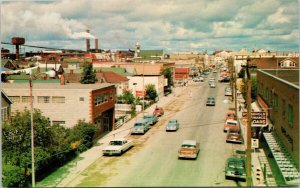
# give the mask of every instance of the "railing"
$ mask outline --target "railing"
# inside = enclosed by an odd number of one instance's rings
[[[131,116],[130,114],[127,114],[125,115],[118,120],[115,124],[115,129],[117,129],[121,127],[122,125],[130,120]]]

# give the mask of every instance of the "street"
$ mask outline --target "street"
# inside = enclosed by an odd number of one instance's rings
[[[76,178],[65,186],[123,186],[131,187],[135,186],[139,187],[146,186],[246,186],[245,182],[238,182],[231,180],[225,180],[225,174],[224,172],[226,159],[234,153],[236,149],[242,149],[242,145],[226,143],[225,139],[226,135],[223,131],[223,125],[225,121],[225,117],[230,105],[228,97],[224,96],[224,89],[229,84],[221,83],[217,83],[215,88],[209,88],[208,78],[203,82],[198,82],[190,84],[172,101],[166,106],[164,106],[165,114],[159,120],[145,135],[132,135],[128,134],[128,138],[134,141],[134,147],[121,156],[115,157],[105,157],[101,156],[101,151],[96,154],[100,157]],[[200,144],[200,152],[196,160],[179,160],[177,157],[177,152],[183,140],[192,139],[197,140]],[[179,130],[175,132],[166,132],[165,128],[169,119],[177,119],[180,124]],[[216,97],[216,106],[206,106],[206,101],[207,97]],[[153,113],[146,110],[145,113]],[[211,74],[210,77],[215,76]]]

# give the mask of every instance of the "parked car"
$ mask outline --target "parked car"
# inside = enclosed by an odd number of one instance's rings
[[[195,82],[200,82],[201,81],[199,77],[197,77],[192,80]]]
[[[238,122],[235,120],[233,120],[229,119],[228,121],[227,119],[224,125],[224,130],[223,128],[224,132],[226,132],[230,129],[239,129]]]
[[[173,119],[169,120],[169,121],[166,127],[166,131],[177,131],[179,128],[179,124],[178,120],[174,119]]]
[[[225,92],[225,96],[232,96],[232,91],[230,90],[226,91]]]
[[[239,180],[246,181],[246,158],[244,157],[239,158],[234,156],[229,158],[228,158],[226,162],[225,171],[225,179],[235,179]]]
[[[200,150],[200,144],[194,140],[184,140],[180,147],[178,151],[178,156],[179,160],[181,158],[189,158],[196,159]]]
[[[202,77],[199,77],[199,80],[202,82],[204,82],[204,77],[200,76]]]
[[[225,83],[230,82],[230,77],[223,77],[223,78],[218,81],[220,82],[224,82]]]
[[[144,119],[148,121],[150,125],[153,125],[158,122],[158,117],[156,115],[150,114],[145,114],[143,117]]]
[[[142,119],[138,119],[134,124],[133,128],[131,130],[131,134],[145,134],[145,132],[147,132],[150,128],[150,122],[149,124],[148,120]]]
[[[112,140],[111,140],[107,146],[103,148],[102,152],[104,156],[105,155],[120,155],[124,153],[124,152],[128,150],[132,147],[133,147],[133,141],[129,140],[128,140],[125,138],[116,138]]]
[[[240,132],[240,129],[230,129],[227,131],[226,142],[229,143],[237,143],[241,144],[242,142],[242,136]]]
[[[235,112],[231,111],[230,111],[228,112],[227,112],[225,121],[226,120],[230,120],[228,119],[235,120],[236,120],[236,116]]]
[[[164,111],[162,107],[158,107],[156,106],[154,110],[153,115],[155,115],[159,117],[163,115],[164,115]]]
[[[213,97],[208,97],[207,99],[206,106],[215,106],[215,98]]]

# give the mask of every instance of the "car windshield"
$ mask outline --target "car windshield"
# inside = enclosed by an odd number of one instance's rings
[[[180,147],[185,148],[197,148],[195,147],[197,146],[193,145],[184,144]]]
[[[112,141],[111,140],[110,145],[122,145],[122,141]]]
[[[134,126],[136,127],[143,126],[143,123],[135,123]]]
[[[174,124],[178,121],[174,120],[170,120],[169,122],[170,124]]]
[[[228,163],[228,167],[232,168],[243,169],[245,168],[244,163],[241,161],[231,161]]]

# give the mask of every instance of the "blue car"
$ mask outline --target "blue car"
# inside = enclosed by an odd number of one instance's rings
[[[166,131],[177,131],[179,128],[179,123],[176,119],[173,119],[169,120],[169,121],[166,127]]]

